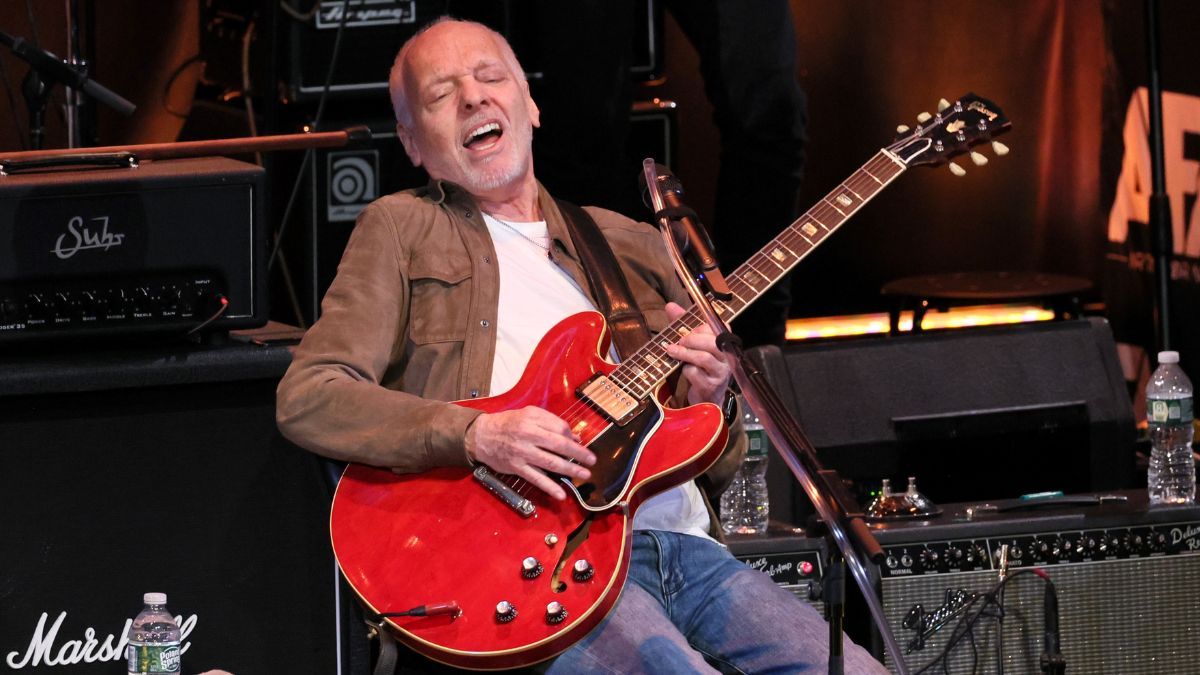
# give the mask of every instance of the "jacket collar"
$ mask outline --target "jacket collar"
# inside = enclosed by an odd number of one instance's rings
[[[578,255],[574,243],[568,233],[564,218],[553,198],[539,180],[537,184],[539,205],[541,212],[547,223],[547,229],[552,241],[556,244],[555,248],[563,252],[574,261],[578,262]],[[436,179],[431,179],[424,190],[425,195],[432,203],[452,207],[459,206],[470,212],[479,213],[478,205],[473,195],[460,186],[449,181]]]

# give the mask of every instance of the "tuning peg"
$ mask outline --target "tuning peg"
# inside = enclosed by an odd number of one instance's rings
[[[993,141],[991,144],[994,152],[998,156],[1003,156],[1009,154],[1009,148],[1004,144],[998,141]]]
[[[907,133],[910,129],[907,125],[900,124],[902,125],[897,126],[896,130],[898,134],[903,134]]]
[[[949,108],[951,104],[944,98],[940,98],[938,104],[937,109],[939,113]]]
[[[988,163],[988,158],[980,153],[972,151],[970,154],[970,157],[974,164],[978,166],[982,166]]]
[[[966,174],[966,170],[961,167],[961,166],[954,162],[949,162],[949,168],[952,174],[956,176],[961,177]]]
[[[917,117],[917,121],[922,124],[923,124],[931,119],[932,115],[927,112],[921,112]]]

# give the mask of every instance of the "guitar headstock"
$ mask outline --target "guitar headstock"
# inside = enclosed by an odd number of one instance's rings
[[[949,162],[951,171],[960,176],[966,173],[958,164],[950,162],[951,158],[969,151],[975,165],[987,164],[988,158],[970,149],[974,146],[991,141],[993,150],[999,157],[1008,153],[1008,147],[993,139],[1011,129],[1011,123],[995,103],[969,93],[952,103],[943,99],[939,102],[937,114],[921,113],[916,128],[898,127],[899,138],[885,149],[909,166],[936,166]]]

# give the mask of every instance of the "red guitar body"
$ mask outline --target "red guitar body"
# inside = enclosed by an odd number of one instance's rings
[[[492,398],[462,401],[457,404],[490,412],[538,406],[566,419],[598,457],[590,483],[572,485],[569,498],[560,503],[513,477],[499,476],[531,502],[536,512],[526,516],[487,489],[468,468],[442,468],[419,474],[397,475],[389,470],[354,464],[344,472],[333,500],[330,525],[333,548],[344,575],[365,604],[377,613],[401,612],[425,605],[454,602],[462,609],[458,615],[406,616],[387,620],[395,635],[412,649],[449,665],[474,669],[499,669],[529,665],[558,654],[592,630],[615,604],[627,575],[634,510],[651,495],[696,477],[715,462],[726,444],[727,432],[719,407],[708,403],[680,409],[663,408],[664,388],[632,420],[616,425],[576,392],[598,373],[606,375],[617,368],[599,355],[608,353],[608,337],[602,316],[588,312],[568,317],[544,337],[516,387]],[[547,604],[558,601],[567,613],[556,623],[547,616]],[[533,557],[543,570],[533,578],[524,573],[523,560]],[[582,559],[593,569],[590,578],[577,578],[572,567]],[[516,608],[513,618],[497,616],[497,605],[503,601]]]

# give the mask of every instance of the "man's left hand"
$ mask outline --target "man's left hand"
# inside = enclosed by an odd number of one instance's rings
[[[689,383],[688,400],[690,404],[711,402],[721,406],[729,382],[731,371],[721,351],[717,348],[715,336],[709,326],[701,325],[679,341],[666,347],[668,355],[684,364],[683,374]],[[672,322],[684,315],[687,311],[673,301],[666,304],[667,315]]]

